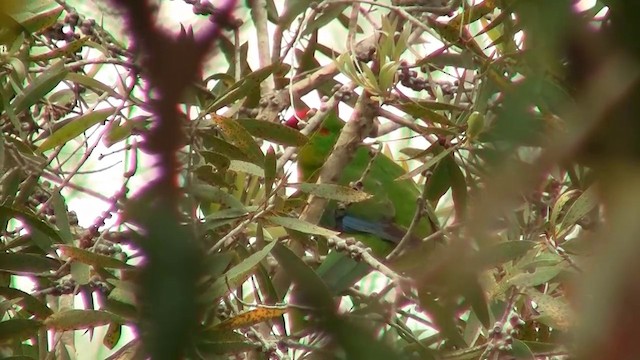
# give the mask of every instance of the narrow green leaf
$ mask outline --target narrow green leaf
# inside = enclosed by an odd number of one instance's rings
[[[598,204],[598,198],[594,186],[592,186],[584,191],[573,203],[570,207],[562,221],[560,228],[565,230],[568,229],[594,209]]]
[[[64,66],[63,61],[58,61],[37,77],[24,89],[22,93],[17,95],[12,102],[13,111],[17,114],[30,107],[40,100],[53,89],[65,78],[68,73]]]
[[[35,316],[40,319],[44,319],[52,314],[53,312],[47,305],[35,297],[27,293],[20,290],[8,287],[0,287],[0,296],[10,300],[11,299],[19,299],[21,300],[17,303],[21,306],[27,311]]]
[[[287,146],[294,146],[298,147],[307,144],[308,138],[297,130],[283,124],[248,118],[244,118],[235,120],[246,129],[251,135],[279,144]]]
[[[114,108],[95,110],[84,114],[74,119],[62,127],[46,138],[44,142],[38,147],[37,151],[41,153],[45,151],[62,145],[82,134],[91,127],[106,120],[110,116],[114,114],[115,110]]]
[[[532,241],[509,241],[501,242],[497,244],[481,248],[479,252],[476,256],[477,266],[481,269],[491,268],[516,259],[523,256],[535,247],[537,243]]]
[[[237,172],[241,172],[258,177],[264,177],[265,173],[263,169],[259,166],[253,163],[237,160],[232,160],[229,166],[229,170]]]
[[[265,195],[271,192],[276,176],[276,158],[274,149],[270,146],[265,157],[264,171],[265,175],[264,180],[265,178],[265,186],[264,184],[265,191]]]
[[[111,87],[103,83],[96,79],[82,74],[74,72],[71,72],[66,75],[66,79],[72,82],[77,84],[82,85],[100,95],[107,93],[116,99],[122,97]]]
[[[69,244],[73,243],[74,238],[71,232],[71,228],[69,223],[68,210],[66,205],[65,200],[58,191],[52,194],[52,203],[56,220],[56,226],[59,230],[60,237],[64,243]]]
[[[352,203],[364,201],[369,199],[373,196],[363,191],[354,189],[350,187],[336,184],[299,183],[301,184],[289,184],[288,186],[297,188],[306,193],[331,200],[335,200],[348,203]]]
[[[12,341],[13,342],[20,342],[36,336],[38,330],[42,327],[42,323],[40,321],[29,319],[15,319],[15,318],[0,322],[0,342]]]
[[[76,246],[58,244],[57,247],[62,253],[71,258],[86,264],[104,268],[123,269],[130,269],[134,267],[112,257],[107,256],[95,253],[91,251],[74,247]]]
[[[396,179],[398,181],[409,179],[429,169],[437,164],[444,158],[456,149],[455,147],[449,147],[431,158],[421,165],[415,169],[401,176]]]
[[[556,226],[561,222],[560,216],[566,204],[567,204],[572,200],[576,198],[581,193],[576,189],[572,189],[574,190],[569,190],[561,194],[557,199],[553,205],[549,220],[551,229],[555,231]]]
[[[274,216],[270,216],[266,219],[274,224],[282,226],[286,228],[290,229],[304,233],[325,236],[335,236],[339,234],[339,233],[310,223],[297,218],[285,217]]]
[[[247,155],[250,160],[258,165],[262,166],[264,161],[264,156],[260,148],[251,135],[242,125],[235,120],[214,114],[211,114],[213,121],[217,125],[224,135],[226,139],[242,150],[243,153]]]
[[[35,274],[43,273],[58,269],[62,264],[58,261],[41,255],[20,253],[0,253],[0,270],[18,274],[24,274],[28,273]]]
[[[60,58],[72,55],[77,51],[88,41],[89,37],[85,37],[73,41],[61,47],[39,54],[30,56],[29,60],[37,62],[38,61],[46,61],[55,58]]]
[[[335,304],[333,298],[327,286],[316,273],[315,271],[302,261],[300,257],[295,254],[289,249],[282,244],[278,244],[274,250],[273,255],[281,266],[287,271],[285,272],[298,287],[296,291],[300,294],[296,298],[299,304],[329,311],[333,311]]]
[[[58,331],[65,331],[91,328],[112,323],[125,324],[125,320],[119,316],[109,312],[98,310],[85,310],[71,309],[65,311],[54,313],[44,321],[44,325],[51,329]]]
[[[212,165],[214,167],[218,170],[224,170],[228,169],[230,165],[230,161],[229,157],[227,157],[217,152],[204,150],[199,153],[204,159],[206,164]]]
[[[243,79],[232,85],[226,93],[218,98],[207,110],[210,114],[211,113],[240,99],[246,96],[251,91],[258,87],[261,82],[274,72],[274,71],[280,65],[273,64],[257,70],[243,77]]]
[[[482,287],[476,279],[472,279],[466,282],[464,289],[464,295],[474,311],[475,314],[485,328],[491,328],[491,321],[489,312],[489,308],[485,294]]]
[[[206,146],[211,149],[212,152],[224,156],[230,160],[249,161],[249,157],[238,147],[216,136],[207,136],[203,139]]]
[[[57,19],[63,11],[63,7],[58,5],[55,1],[24,1],[24,6],[19,9],[20,11],[12,15],[16,21],[18,21],[25,29],[31,33],[38,32],[56,23]]]
[[[220,188],[205,184],[196,184],[198,185],[193,185],[188,189],[190,193],[199,198],[203,200],[209,201],[215,203],[223,204],[231,208],[240,209],[246,211],[244,204],[232,195],[227,192],[220,189]]]
[[[275,241],[269,243],[261,250],[251,255],[225,273],[216,280],[200,299],[205,302],[210,303],[223,296],[229,292],[229,290],[237,287],[243,283],[253,272],[255,268],[271,251],[277,242]]]
[[[14,218],[24,223],[33,237],[39,236],[43,240],[45,240],[38,245],[45,251],[49,251],[49,246],[54,243],[58,243],[62,242],[62,238],[58,232],[48,224],[40,219],[29,210],[24,210],[4,205],[0,205],[0,218]]]
[[[533,273],[525,272],[517,274],[510,278],[505,281],[509,285],[513,285],[527,288],[544,284],[550,281],[554,278],[563,270],[564,266],[548,266],[546,267],[540,267],[536,269]]]
[[[203,333],[196,345],[198,352],[203,355],[209,355],[209,358],[216,358],[220,355],[238,353],[259,348],[256,344],[240,334],[233,331],[210,330]]]
[[[517,339],[513,339],[512,349],[508,352],[517,359],[530,360],[535,360],[536,357],[526,344],[526,343]]]

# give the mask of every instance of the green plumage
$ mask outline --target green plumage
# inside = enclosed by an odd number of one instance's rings
[[[414,182],[410,179],[398,181],[395,180],[405,173],[404,169],[387,156],[381,153],[376,156],[370,169],[363,181],[363,190],[374,197],[362,202],[350,204],[345,211],[347,215],[368,221],[389,224],[399,230],[408,228],[414,216],[417,206],[416,200],[420,195],[420,191]],[[300,151],[298,157],[298,166],[302,181],[311,182],[316,180],[319,170],[325,162],[337,140],[344,123],[332,111],[326,118],[321,129],[313,134],[308,142]],[[338,184],[347,185],[360,179],[371,159],[369,146],[362,145],[356,151],[352,160],[342,174]],[[360,233],[356,238],[369,246],[379,255],[386,255],[395,245],[386,241],[382,241],[376,236]],[[331,202],[326,209],[320,224],[327,227],[335,227],[335,202]],[[423,218],[413,232],[414,237],[426,237],[431,231],[429,220]],[[394,241],[399,241],[403,231],[399,231],[398,238]]]

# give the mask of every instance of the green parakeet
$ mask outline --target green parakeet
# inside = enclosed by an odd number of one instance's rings
[[[385,256],[405,234],[415,214],[420,190],[411,179],[396,181],[396,179],[406,173],[404,169],[386,155],[379,153],[374,159],[370,169],[363,180],[363,191],[374,196],[363,202],[348,204],[344,210],[336,212],[336,202],[331,202],[325,210],[320,225],[348,233],[371,248],[379,256]],[[309,182],[315,181],[319,170],[325,162],[337,140],[344,123],[332,112],[326,116],[321,129],[312,135],[309,141],[299,152],[297,161],[299,174],[302,181]],[[352,160],[342,174],[338,184],[347,185],[360,180],[372,158],[370,147],[362,145],[356,151]],[[413,238],[423,238],[432,232],[430,220],[424,216],[412,233]]]

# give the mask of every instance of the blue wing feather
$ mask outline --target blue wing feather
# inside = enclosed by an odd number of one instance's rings
[[[346,214],[341,220],[341,231],[348,232],[358,232],[371,234],[377,236],[382,239],[395,243],[397,243],[401,240],[405,233],[404,231],[390,223],[373,222],[354,217]]]

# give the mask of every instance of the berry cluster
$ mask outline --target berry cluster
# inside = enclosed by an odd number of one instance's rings
[[[83,35],[90,35],[94,34],[94,30],[96,23],[94,19],[83,19],[77,12],[68,12],[62,22],[57,22],[44,31],[43,35],[52,40],[57,41],[63,41],[70,42],[80,38],[80,34],[76,33],[76,28],[78,28]]]
[[[344,239],[340,238],[341,241],[338,241],[333,238],[327,239],[327,244],[330,248],[334,248],[335,250],[343,252],[347,252],[350,257],[358,261],[362,259],[362,254],[366,252],[370,252],[371,249],[363,246],[363,245],[352,238],[348,238]]]
[[[51,196],[50,192],[52,188],[51,184],[45,181],[40,188],[36,188],[32,194],[29,197],[27,201],[27,205],[34,210],[41,206],[43,206],[49,201]],[[39,211],[39,217],[43,220],[52,224],[56,224],[56,219],[53,207],[48,205]],[[67,211],[67,217],[69,221],[69,224],[73,226],[78,225],[78,219],[77,214],[73,211]]]
[[[44,295],[48,295],[57,296],[74,294],[75,291],[78,286],[77,282],[69,277],[65,279],[61,279],[56,283],[53,286],[40,290],[40,294]],[[90,280],[85,286],[92,291],[98,291],[105,294],[110,291],[109,285],[96,276],[93,276]]]
[[[205,0],[184,0],[185,4],[186,3],[193,6],[193,12],[197,15],[202,15],[209,16],[209,21],[217,23],[222,25],[228,30],[233,30],[239,28],[243,24],[242,20],[236,18],[224,19],[217,15],[217,9],[209,1]]]
[[[346,85],[337,84],[332,88],[333,96],[333,97],[337,99],[339,101],[350,101],[353,97],[355,94],[350,87]]]
[[[398,78],[400,82],[403,86],[407,87],[415,91],[421,91],[426,89],[429,87],[428,83],[425,78],[418,76],[418,72],[414,70],[410,70],[409,64],[405,61],[402,61],[398,70]]]
[[[122,249],[120,245],[112,243],[108,241],[103,240],[99,244],[95,245],[94,250],[96,253],[104,255],[109,256],[120,254],[122,253]]]
[[[508,351],[512,349],[513,341],[513,335],[517,334],[518,328],[522,327],[525,323],[516,312],[509,315],[508,322],[504,324],[500,322],[496,322],[494,326],[489,333],[490,341],[487,346],[485,354],[496,350],[501,351]]]

